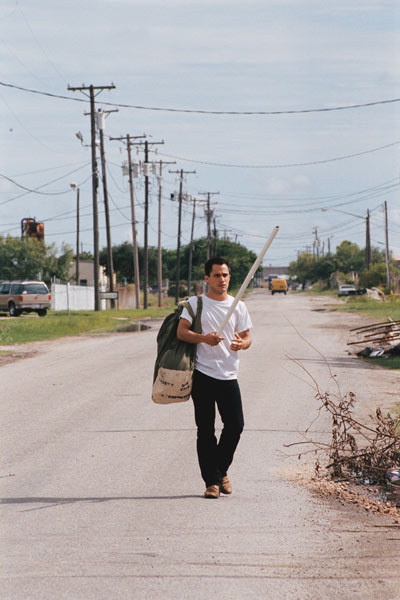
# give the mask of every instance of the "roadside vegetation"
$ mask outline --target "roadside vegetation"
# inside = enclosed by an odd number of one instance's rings
[[[8,317],[6,313],[0,313],[0,346],[47,340],[63,337],[124,331],[131,329],[132,323],[145,322],[150,319],[157,318],[162,319],[176,308],[175,301],[171,298],[163,299],[162,307],[158,307],[158,299],[155,295],[149,294],[149,309],[130,309],[97,311],[71,311],[68,315],[67,311],[59,311],[55,312],[50,310],[44,318],[40,318],[35,314],[21,316],[17,318]],[[9,354],[9,350],[0,350],[0,356]],[[238,287],[231,290],[232,295],[237,294]],[[141,300],[143,304],[143,292]]]
[[[0,345],[5,346],[15,344],[54,339],[62,337],[114,332],[126,330],[133,323],[152,318],[162,318],[174,309],[174,303],[172,299],[167,299],[161,309],[154,305],[145,310],[128,309],[120,310],[92,311],[73,311],[69,314],[65,311],[49,312],[45,318],[40,318],[35,315],[23,316],[16,318],[5,318],[0,320]]]
[[[354,284],[359,288],[380,287],[387,295],[390,291],[386,286],[386,271],[385,252],[372,247],[369,266],[366,262],[365,249],[360,249],[358,245],[346,240],[336,247],[336,252],[329,252],[323,256],[316,256],[309,252],[304,252],[299,255],[296,261],[291,262],[289,266],[289,274],[304,288],[310,284],[315,285],[315,291],[330,291],[336,292],[339,284]],[[390,256],[389,263],[390,278],[392,283],[392,291],[400,282],[400,271]]]

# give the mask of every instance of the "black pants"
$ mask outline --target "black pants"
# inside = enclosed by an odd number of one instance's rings
[[[207,486],[216,484],[218,485],[226,474],[231,463],[244,426],[240,389],[237,380],[218,380],[195,370],[193,378],[192,395],[195,412],[195,419],[197,427],[197,451],[201,474]],[[215,433],[215,406],[216,404],[223,423],[223,429],[218,442]]]

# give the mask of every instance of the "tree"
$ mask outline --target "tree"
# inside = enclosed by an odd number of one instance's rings
[[[365,251],[360,249],[358,245],[347,240],[344,240],[336,249],[336,255],[337,269],[346,274],[353,271],[359,273],[365,266]]]
[[[299,281],[304,289],[305,283],[312,281],[313,257],[311,253],[306,252],[302,252],[298,257],[296,261],[292,261],[289,265],[289,273],[292,277],[296,276],[298,281]]]
[[[310,281],[313,283],[319,281],[323,282],[328,283],[332,275],[337,269],[336,259],[331,255],[327,255],[316,260],[312,265],[310,272]]]
[[[235,287],[242,283],[257,255],[240,244],[225,240],[217,240],[216,248],[218,255],[227,259],[231,265],[232,273],[231,286]],[[133,247],[131,243],[125,242],[117,246],[113,246],[113,262],[118,281],[126,280],[132,283],[134,279],[133,264]],[[204,279],[204,264],[207,258],[207,238],[202,238],[193,241],[192,266],[192,281]],[[167,278],[174,283],[176,274],[176,249],[162,249],[162,262],[163,278]],[[157,248],[149,247],[148,252],[149,283],[154,286],[157,281]],[[189,253],[190,245],[188,244],[181,248],[181,262],[180,266],[181,280],[186,281],[188,276]],[[143,249],[139,247],[139,267],[141,283],[143,280],[143,271],[144,267],[143,254]],[[105,248],[100,251],[100,263],[107,268],[107,252]]]
[[[63,253],[57,258],[55,245],[46,245],[42,242],[34,238],[26,238],[22,239],[16,238],[0,236],[0,279],[6,279],[10,280],[19,279],[41,279],[49,285],[53,276],[62,279],[68,279],[68,269],[74,252],[67,246],[63,246]]]
[[[382,285],[386,285],[386,266],[385,262],[372,264],[369,270],[365,270],[360,273],[359,281],[359,285],[364,288],[369,288],[376,287]]]
[[[89,251],[83,251],[85,252],[80,252],[79,255],[80,260],[94,260],[94,258],[93,254]],[[76,254],[74,254],[73,258],[76,259]]]

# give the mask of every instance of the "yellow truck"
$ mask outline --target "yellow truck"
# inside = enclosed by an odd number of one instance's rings
[[[285,279],[281,279],[275,278],[277,279],[272,279],[271,286],[271,294],[274,295],[274,293],[283,293],[286,295],[288,288],[287,282]]]

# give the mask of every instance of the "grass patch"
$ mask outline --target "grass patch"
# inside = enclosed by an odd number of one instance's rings
[[[29,342],[47,340],[63,337],[85,334],[102,333],[118,331],[131,322],[151,318],[164,317],[174,309],[174,302],[171,298],[162,308],[152,307],[146,310],[142,309],[138,310],[133,309],[98,311],[73,311],[68,315],[66,311],[56,312],[49,311],[46,317],[28,316],[22,316],[18,318],[8,318],[0,322],[0,345],[22,344]]]
[[[333,310],[341,311],[363,313],[375,318],[378,321],[384,321],[389,317],[394,320],[400,320],[400,299],[381,301],[375,301],[364,296],[362,297],[350,297],[342,304],[337,305]]]
[[[372,364],[381,366],[381,367],[389,369],[400,369],[400,356],[388,356],[384,358],[364,358],[365,361]]]
[[[149,308],[145,310],[128,309],[99,311],[73,311],[69,314],[65,311],[49,311],[45,317],[39,318],[36,314],[24,315],[17,318],[8,318],[0,320],[0,345],[24,344],[24,343],[54,339],[62,337],[75,336],[86,334],[107,333],[122,330],[131,323],[150,318],[163,318],[176,307],[174,298],[163,299],[163,307],[157,307],[158,300],[156,296],[149,295]],[[237,291],[233,289],[229,293],[235,295]],[[143,294],[141,294],[141,301],[143,304]]]

